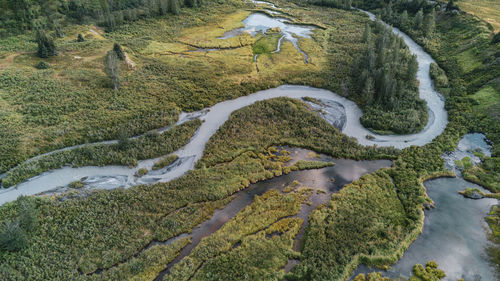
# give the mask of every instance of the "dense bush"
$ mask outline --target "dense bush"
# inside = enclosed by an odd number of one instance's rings
[[[37,215],[38,215],[35,203],[32,198],[24,197],[20,197],[17,201],[17,215],[6,219],[2,217],[3,221],[0,226],[0,251],[9,251],[13,252],[18,251],[28,246],[30,234],[35,230],[38,220]]]
[[[392,159],[398,154],[397,150],[390,148],[365,147],[360,145],[353,139],[342,134],[335,128],[313,112],[311,112],[305,104],[298,100],[286,98],[279,98],[255,103],[233,113],[229,119],[207,143],[203,158],[199,162],[198,166],[210,166],[228,161],[241,154],[248,151],[261,152],[268,147],[274,145],[287,145],[307,148],[341,158],[360,159]]]
[[[40,62],[35,66],[36,68],[41,70],[50,68],[50,64],[46,62],[42,61]]]
[[[165,157],[154,163],[152,170],[157,170],[161,169],[170,165],[179,158],[177,155],[173,154],[174,155],[169,155]]]

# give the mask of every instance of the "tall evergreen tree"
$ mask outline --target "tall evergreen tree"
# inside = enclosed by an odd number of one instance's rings
[[[424,19],[423,28],[423,30],[422,30],[425,37],[430,37],[434,31],[435,27],[435,13],[433,9],[432,11],[427,14],[426,15]]]
[[[122,48],[118,43],[114,43],[113,50],[116,54],[119,60],[125,60],[125,54]]]
[[[371,28],[368,22],[365,27],[365,29],[363,35],[363,42],[367,43],[371,41]]]
[[[169,0],[169,12],[170,12],[175,15],[178,15],[180,11],[180,5],[178,1],[179,0]]]
[[[423,20],[423,13],[422,9],[420,9],[415,16],[414,21],[414,28],[418,30],[420,30],[422,28]]]
[[[408,14],[407,10],[404,10],[401,15],[400,20],[400,24],[402,28],[407,28],[408,26]]]
[[[52,38],[47,35],[44,30],[40,29],[37,32],[36,38],[38,45],[38,49],[37,53],[40,58],[47,58],[53,56],[57,56],[58,53],[54,42]]]

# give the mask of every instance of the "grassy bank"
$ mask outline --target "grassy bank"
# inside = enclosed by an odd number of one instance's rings
[[[232,114],[229,119],[210,140],[207,144],[202,158],[198,166],[210,166],[229,161],[241,154],[250,151],[261,154],[265,148],[274,145],[285,145],[303,147],[339,158],[360,159],[394,159],[398,151],[391,148],[385,148],[365,147],[360,145],[354,140],[342,134],[332,126],[312,112],[305,104],[298,100],[287,98],[279,98],[255,103]]]
[[[216,165],[198,168],[171,182],[109,191],[95,191],[83,196],[65,196],[35,199],[38,220],[36,228],[28,234],[27,244],[21,250],[14,252],[0,251],[0,257],[3,261],[0,265],[0,276],[3,280],[28,279],[51,279],[60,277],[85,280],[87,276],[79,273],[92,273],[99,269],[114,268],[117,264],[125,263],[149,243],[154,240],[163,241],[186,232],[207,218],[215,209],[227,204],[231,194],[246,187],[251,183],[271,178],[299,168],[314,168],[318,166],[314,163],[297,163],[298,166],[290,166],[282,162],[287,159],[272,156],[274,150],[267,150],[272,134],[279,139],[288,136],[288,140],[298,143],[307,143],[308,135],[290,135],[292,128],[282,127],[287,131],[277,131],[265,125],[274,122],[274,116],[279,116],[287,124],[297,116],[294,111],[300,112],[314,124],[323,124],[323,120],[313,112],[305,110],[305,105],[295,100],[283,99],[277,99],[266,102],[274,106],[266,106],[265,103],[252,105],[253,109],[269,112],[260,118],[267,119],[262,126],[267,129],[262,138],[270,136],[270,140],[263,139],[261,144],[257,144],[254,151],[249,150]],[[0,217],[3,222],[17,217],[19,207],[17,201],[0,206]],[[315,130],[327,139],[334,139],[339,135],[337,130],[323,132],[327,127],[320,126]],[[237,133],[231,137],[230,132],[222,130],[214,135],[214,139],[237,138]],[[214,154],[227,153],[232,156],[237,154],[222,147]],[[244,120],[232,118],[226,124],[241,124]],[[358,147],[360,149],[369,150],[384,156],[388,152]],[[251,248],[244,246],[239,251],[251,253]],[[331,143],[332,146],[343,145],[340,141]],[[262,246],[271,247],[266,241],[262,240]],[[289,240],[282,240],[286,249]],[[205,156],[203,162],[207,162],[211,157]],[[275,237],[269,241],[273,243],[278,242]],[[148,266],[144,270],[156,271]],[[244,117],[236,111],[233,115]],[[270,267],[268,272],[274,271],[275,267]],[[288,108],[283,113],[279,108]],[[262,216],[255,216],[258,222]],[[253,120],[247,120],[248,124]]]
[[[66,165],[71,165],[72,167],[113,165],[136,166],[138,161],[157,157],[168,154],[177,150],[189,142],[194,133],[201,124],[200,120],[196,119],[174,127],[168,131],[161,134],[152,132],[135,139],[129,139],[125,136],[115,144],[109,144],[89,145],[70,150],[66,150],[39,157],[33,160],[26,161],[7,172],[2,181],[3,187],[8,187],[22,182],[32,177],[47,171],[60,168]]]
[[[277,191],[270,191],[259,197],[255,197],[254,202],[241,211],[214,234],[202,240],[189,256],[182,260],[172,268],[166,280],[241,280],[245,279],[256,280],[266,280],[278,278],[280,270],[292,255],[293,239],[299,230],[302,223],[302,219],[286,218],[297,214],[300,210],[302,205],[310,194],[312,190],[303,190],[282,195]]]
[[[457,2],[458,6],[463,10],[473,15],[477,16],[491,25],[495,33],[496,32],[500,32],[500,16],[498,12],[500,9],[500,4],[498,1],[490,0],[461,0]]]

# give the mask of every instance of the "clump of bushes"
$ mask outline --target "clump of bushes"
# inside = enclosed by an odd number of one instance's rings
[[[36,68],[41,70],[50,68],[50,64],[46,62],[42,61],[41,61],[37,64],[36,64],[35,68],[36,66]]]
[[[147,174],[148,172],[149,171],[145,168],[141,168],[137,171],[136,175],[137,177],[141,177]]]
[[[76,189],[80,189],[84,187],[84,183],[81,181],[73,181],[75,182],[71,182],[68,186],[70,188]]]
[[[23,196],[18,199],[17,204],[18,212],[17,216],[3,221],[0,230],[0,250],[13,252],[18,251],[24,248],[28,245],[28,239],[29,233],[35,229],[38,220],[37,217],[37,210],[33,198]]]
[[[179,158],[177,155],[173,154],[165,157],[164,157],[153,165],[152,170],[157,170],[161,169],[170,165]]]
[[[437,268],[437,263],[434,261],[427,262],[425,268],[423,265],[419,264],[414,265],[413,270],[413,275],[407,281],[438,281],[445,277],[445,272]],[[374,272],[366,275],[362,274],[357,275],[352,281],[386,281],[393,280],[382,276],[381,272]],[[397,279],[402,281],[407,279]]]

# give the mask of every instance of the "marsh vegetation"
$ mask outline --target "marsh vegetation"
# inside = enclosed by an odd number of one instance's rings
[[[336,129],[301,101],[285,98],[262,101],[234,112],[207,144],[205,152],[193,170],[169,182],[137,186],[129,189],[87,190],[78,188],[66,194],[25,198],[0,206],[0,277],[4,280],[40,280],[63,279],[86,280],[151,279],[164,274],[167,280],[232,280],[237,279],[346,280],[360,263],[382,267],[395,263],[422,231],[424,204],[431,205],[422,182],[432,177],[450,175],[440,155],[455,148],[461,136],[470,131],[484,131],[493,143],[493,154],[478,167],[464,166],[464,173],[495,191],[499,168],[498,103],[498,44],[484,23],[451,7],[425,1],[353,1],[353,5],[379,12],[383,20],[402,28],[435,57],[438,63],[430,68],[436,86],[445,96],[449,119],[447,129],[429,144],[399,149],[362,146]],[[365,109],[364,125],[385,133],[416,132],[426,123],[425,105],[417,98],[415,61],[402,42],[379,23],[372,24],[364,14],[349,9],[351,1],[276,1],[290,10],[281,11],[296,24],[317,25],[308,38],[282,42],[280,52],[272,52],[281,37],[276,33],[250,35],[246,33],[220,40],[226,32],[244,27],[243,21],[254,11],[265,11],[252,3],[234,0],[210,1],[107,1],[103,6],[92,0],[50,1],[25,1],[13,7],[11,1],[0,1],[2,30],[0,49],[0,172],[8,171],[2,184],[9,186],[47,170],[66,165],[135,165],[138,160],[167,155],[186,144],[201,123],[196,119],[160,134],[147,132],[176,123],[180,111],[192,112],[227,100],[286,83],[303,84],[333,90],[354,100]],[[298,170],[324,168],[326,163],[314,161],[289,162],[294,157],[274,148],[281,145],[306,148],[335,157],[354,159],[393,159],[393,166],[375,171],[345,186],[310,214],[300,250],[293,247],[304,221],[295,217],[313,191],[292,186],[284,193],[273,191],[263,194],[199,244],[179,263],[172,263],[190,241],[183,236],[233,200],[233,195],[249,185]],[[415,266],[414,278],[443,278],[442,273],[433,262]],[[46,155],[24,162],[31,157],[67,146],[118,138],[119,142],[108,145],[93,145]],[[174,154],[155,163],[159,170],[175,161]],[[301,261],[287,273],[282,270],[290,259]],[[384,280],[378,273],[356,280]],[[39,22],[45,32],[35,41]],[[496,212],[488,219],[495,232]],[[38,46],[49,58],[36,57]],[[302,50],[311,58],[305,65]],[[215,51],[193,52],[201,48]]]

